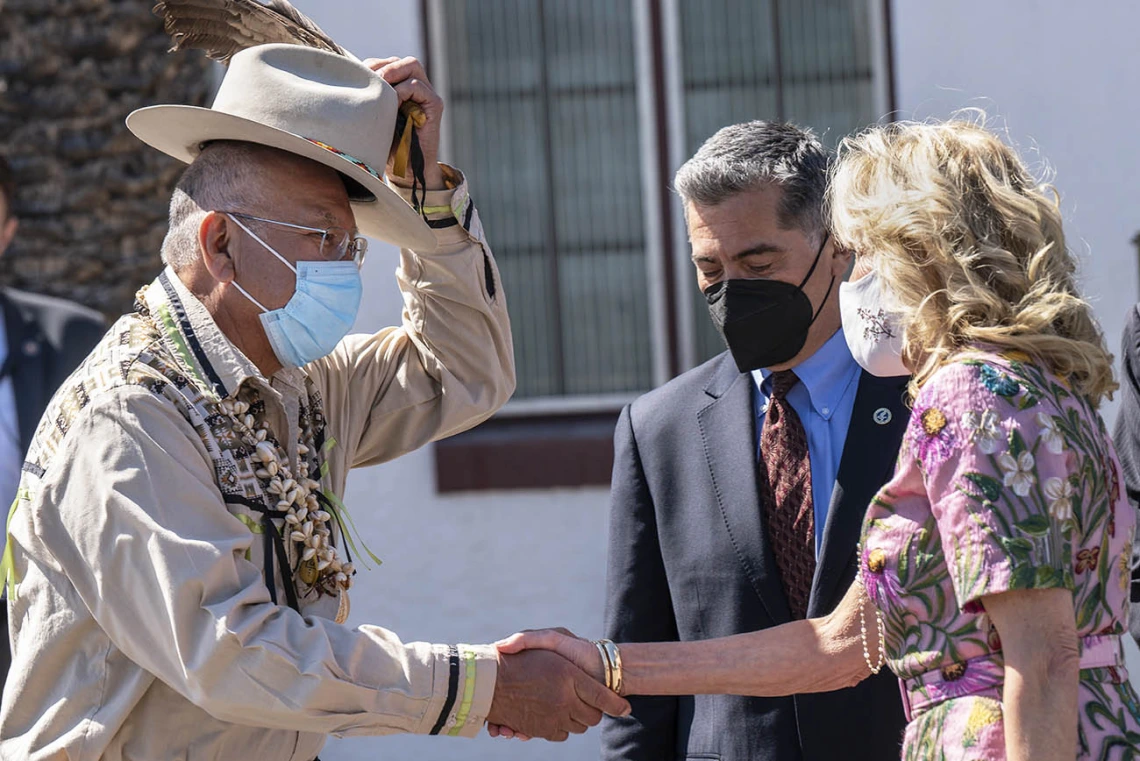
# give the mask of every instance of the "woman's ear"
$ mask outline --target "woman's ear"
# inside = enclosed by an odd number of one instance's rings
[[[229,218],[222,213],[211,211],[206,214],[199,226],[198,239],[203,262],[206,268],[214,279],[221,283],[229,283],[235,279],[235,269],[231,252],[235,240]]]

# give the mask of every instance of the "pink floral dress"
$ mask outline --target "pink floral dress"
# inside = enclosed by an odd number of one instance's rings
[[[1129,759],[1140,755],[1140,706],[1124,668],[1120,634],[1126,631],[1130,553],[1136,517],[1122,494],[1118,463],[1103,422],[1087,400],[1074,394],[1064,381],[1012,352],[1001,355],[980,350],[962,355],[932,376],[917,397],[895,475],[873,500],[864,523],[861,562],[868,595],[884,615],[888,664],[900,678],[909,720],[903,747],[903,760],[971,761],[1006,758],[1001,698],[1004,673],[1000,639],[988,619],[981,598],[1009,590],[1061,587],[1072,590],[1077,629],[1082,645],[1079,697],[1079,759]]]

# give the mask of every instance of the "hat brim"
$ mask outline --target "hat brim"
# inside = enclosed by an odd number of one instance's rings
[[[152,147],[182,162],[190,163],[198,156],[204,143],[217,140],[243,141],[272,147],[310,159],[333,169],[359,184],[375,197],[375,201],[353,201],[351,205],[360,233],[407,249],[426,251],[435,248],[435,236],[419,214],[389,185],[352,161],[301,136],[244,118],[202,107],[179,105],[157,105],[136,110],[127,117],[126,125],[134,135]]]

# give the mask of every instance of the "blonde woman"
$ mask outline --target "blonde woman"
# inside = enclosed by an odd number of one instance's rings
[[[722,693],[765,696],[832,690],[856,683],[885,664],[899,676],[909,719],[902,750],[903,759],[1125,759],[1140,752],[1140,709],[1124,668],[1120,637],[1125,628],[1133,515],[1121,493],[1118,463],[1096,406],[1115,388],[1110,357],[1087,303],[1078,294],[1055,199],[1034,181],[1016,154],[990,132],[970,122],[904,123],[872,129],[844,143],[830,189],[833,235],[857,254],[855,271],[841,293],[845,333],[857,361],[874,374],[912,373],[913,412],[895,475],[868,507],[858,559],[860,576],[833,615],[750,634],[703,642],[624,644],[606,649],[553,630],[516,635],[502,646],[507,652],[528,647],[556,649],[614,685],[620,655],[620,691],[626,694]]]

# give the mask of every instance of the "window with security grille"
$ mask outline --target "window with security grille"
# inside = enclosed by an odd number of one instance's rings
[[[518,391],[508,410],[609,409],[724,349],[695,286],[679,204],[668,189],[675,168],[720,126],[750,119],[787,119],[814,128],[829,143],[882,117],[888,109],[883,0],[427,0],[430,76],[446,97],[444,156],[465,171],[502,272],[515,338]]]
[[[887,112],[886,100],[875,93],[885,72],[875,70],[878,60],[873,23],[882,19],[879,4],[856,0],[679,0],[676,5],[679,17],[685,157],[692,155],[707,138],[724,125],[760,118],[791,121],[814,129],[826,145],[834,147],[842,137],[877,121]],[[695,292],[692,315],[696,360],[706,359],[724,350],[724,343],[710,323],[703,298]]]

